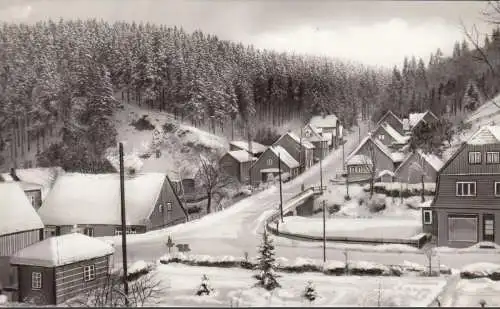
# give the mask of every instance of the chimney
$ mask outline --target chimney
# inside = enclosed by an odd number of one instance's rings
[[[19,177],[16,174],[15,169],[13,166],[10,171],[10,175],[14,181],[20,181]]]

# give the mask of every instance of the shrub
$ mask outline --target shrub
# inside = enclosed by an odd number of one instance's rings
[[[132,121],[131,125],[137,130],[139,131],[150,130],[154,130],[155,128],[155,126],[151,123],[147,117],[149,116],[147,115],[143,115],[141,118],[135,121]]]
[[[164,132],[173,132],[178,129],[177,125],[176,125],[172,123],[166,122],[162,127]]]

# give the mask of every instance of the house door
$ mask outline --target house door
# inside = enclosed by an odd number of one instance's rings
[[[492,214],[484,214],[483,217],[483,241],[495,242],[495,224],[494,215]]]

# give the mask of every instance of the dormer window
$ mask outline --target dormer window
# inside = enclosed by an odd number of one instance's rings
[[[468,161],[469,159],[469,164],[481,164],[481,152],[469,152]]]

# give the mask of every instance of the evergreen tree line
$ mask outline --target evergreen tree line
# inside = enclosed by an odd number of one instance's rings
[[[484,42],[476,42],[482,51],[470,47],[469,41],[465,40],[454,44],[453,52],[450,57],[445,57],[440,48],[430,55],[430,59],[427,64],[421,59],[405,57],[402,68],[394,67],[390,81],[384,91],[384,98],[374,113],[372,119],[376,121],[389,109],[393,110],[398,116],[404,117],[413,112],[423,111],[429,109],[439,116],[444,114],[455,115],[468,111],[473,111],[486,99],[491,99],[499,92],[500,76],[495,72],[500,72],[500,29],[496,28],[490,34],[485,36]],[[484,55],[489,59],[488,63],[484,61]]]

